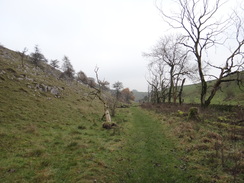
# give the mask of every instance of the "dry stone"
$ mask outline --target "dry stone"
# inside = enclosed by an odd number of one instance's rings
[[[50,90],[50,93],[54,95],[59,96],[60,92],[59,92],[58,88],[54,87]]]

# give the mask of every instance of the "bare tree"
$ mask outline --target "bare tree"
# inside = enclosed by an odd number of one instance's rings
[[[90,96],[94,96],[94,98],[97,98],[103,103],[104,107],[104,113],[102,118],[102,120],[105,116],[106,122],[110,123],[111,121],[110,111],[108,102],[108,98],[107,97],[104,93],[104,88],[103,83],[108,83],[106,82],[101,82],[100,78],[99,80],[99,76],[98,73],[99,69],[97,66],[94,70],[94,71],[96,75],[97,85],[91,84],[89,84],[90,87],[94,89],[94,90],[89,93]],[[95,82],[95,80],[92,81]],[[89,82],[89,79],[88,80]]]
[[[100,89],[104,91],[108,91],[109,89],[109,87],[110,83],[108,81],[104,80],[98,80],[98,82]]]
[[[147,79],[147,81],[149,85],[149,92],[150,96],[149,97],[152,103],[164,103],[166,100],[168,84],[167,85],[168,81],[165,77],[164,67],[165,65],[158,61],[157,62],[153,62],[148,65],[149,75],[149,79]]]
[[[29,50],[25,47],[22,52],[18,52],[21,58],[22,69],[23,67],[24,69],[24,61],[26,56],[26,52]]]
[[[189,75],[190,73],[190,66],[188,62],[188,54],[187,50],[183,49],[181,44],[180,43],[180,42],[182,38],[180,35],[176,36],[170,35],[172,36],[166,36],[162,38],[149,54],[145,54],[145,56],[149,57],[151,60],[149,64],[150,68],[152,68],[152,66],[156,67],[158,71],[157,71],[153,73],[154,77],[154,85],[152,82],[151,84],[155,90],[157,85],[161,88],[161,92],[164,87],[162,85],[162,79],[164,79],[164,85],[168,79],[168,81],[169,89],[167,94],[168,98],[168,102],[171,103],[173,98],[173,101],[175,104],[177,99],[182,92],[183,91],[179,92],[179,88],[180,82],[184,83],[183,80],[185,75]],[[181,89],[182,91],[183,87],[182,83],[181,84]],[[162,78],[162,74],[164,74],[164,78]],[[159,80],[160,81],[156,82],[158,78]],[[157,73],[157,77],[156,75],[155,73]]]
[[[220,10],[226,1],[218,0],[197,0],[199,1],[191,0],[176,0],[178,7],[177,12],[168,12],[162,8],[158,8],[162,14],[164,19],[172,28],[181,30],[185,33],[181,43],[194,55],[198,68],[198,72],[201,83],[201,105],[206,108],[211,102],[216,93],[220,88],[220,84],[224,82],[239,81],[239,78],[229,80],[227,77],[237,73],[243,69],[243,53],[242,48],[244,43],[243,36],[243,23],[241,17],[234,13],[231,18],[223,19],[223,14],[221,19],[216,19],[219,15]],[[232,32],[235,27],[235,45],[230,49],[230,55],[225,59],[221,65],[215,65],[208,61],[207,65],[220,71],[218,76],[212,75],[216,80],[215,84],[211,87],[209,87],[205,77],[210,76],[204,71],[206,54],[213,48],[217,46],[226,46],[226,42],[228,39],[226,31],[231,27]]]

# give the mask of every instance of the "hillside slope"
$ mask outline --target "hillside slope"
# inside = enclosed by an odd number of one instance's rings
[[[38,121],[45,121],[45,119],[51,122],[49,118],[51,116],[58,119],[64,117],[72,111],[77,111],[76,115],[84,116],[84,114],[96,113],[97,115],[102,111],[102,107],[97,100],[91,102],[85,99],[89,92],[89,88],[78,83],[59,79],[60,71],[52,69],[48,64],[44,64],[42,69],[33,65],[28,61],[24,62],[26,67],[22,68],[18,53],[12,51],[1,47],[0,52],[0,85],[1,117],[2,115],[1,121],[6,122],[11,115],[14,121],[20,119],[23,121],[30,119],[35,119]],[[18,115],[18,119],[14,117]]]
[[[218,90],[211,103],[212,104],[234,105],[244,105],[244,71],[240,73],[240,77],[242,81],[242,85],[239,85],[235,82],[223,83],[220,90]],[[199,83],[195,84],[185,85],[183,89],[183,95],[184,103],[200,103],[201,84]],[[136,90],[132,91],[135,97],[135,101],[138,102],[145,100],[146,99],[144,98],[148,96],[148,92],[140,92]],[[215,82],[213,81],[209,81],[208,84],[209,88]],[[231,77],[235,77],[237,76],[233,76]]]
[[[1,182],[46,182],[50,181],[55,182],[92,182],[96,177],[102,180],[104,168],[102,160],[113,142],[108,139],[109,134],[106,130],[102,129],[101,121],[101,117],[103,113],[103,106],[97,99],[91,100],[87,97],[90,90],[88,87],[76,82],[67,81],[58,79],[60,72],[52,69],[49,65],[45,64],[40,68],[34,66],[26,57],[24,67],[22,68],[20,55],[16,52],[0,47],[0,176]],[[96,157],[91,154],[99,152],[99,156]]]
[[[222,89],[218,90],[211,103],[211,104],[215,104],[234,105],[244,105],[244,84],[242,83],[243,84],[239,86],[236,82],[230,82],[228,83],[222,83],[221,88]],[[187,103],[200,103],[200,92],[201,88],[200,84],[191,84],[193,85],[188,85],[184,86],[183,94],[184,102]],[[240,77],[244,83],[244,72],[240,72]],[[212,84],[213,86],[214,81],[210,81],[209,80],[208,85],[210,88]],[[235,77],[237,76],[233,76],[231,77]]]
[[[138,102],[145,100],[144,99],[148,94],[148,92],[141,92],[136,90],[132,90],[133,94],[135,98],[135,101]]]
[[[102,183],[125,182],[158,182],[216,182],[220,183],[231,182],[241,182],[243,178],[243,132],[243,111],[241,107],[230,108],[225,112],[213,108],[208,110],[201,108],[197,121],[189,119],[187,105],[153,105],[145,103],[142,107],[150,111],[145,111],[134,104],[117,109],[116,115],[112,120],[118,125],[110,130],[102,128],[103,105],[96,99],[92,100],[87,96],[91,90],[86,86],[74,81],[63,80],[59,79],[61,72],[53,69],[47,64],[36,67],[26,58],[23,68],[19,53],[0,47],[0,182],[8,183],[17,182],[78,182],[85,183],[98,182]]]

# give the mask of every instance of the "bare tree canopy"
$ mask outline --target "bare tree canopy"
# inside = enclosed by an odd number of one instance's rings
[[[22,68],[24,67],[24,60],[26,56],[26,52],[29,50],[25,47],[22,52],[18,52],[21,58]]]
[[[172,97],[175,104],[177,99],[181,93],[179,91],[180,89],[179,84],[186,80],[183,78],[191,74],[192,69],[188,61],[188,51],[183,47],[181,43],[182,39],[181,35],[174,36],[173,34],[169,36],[165,36],[161,38],[157,45],[152,49],[150,53],[143,54],[150,59],[150,63],[148,64],[149,72],[151,77],[151,81],[148,80],[149,85],[152,87],[154,102],[158,103],[161,102],[165,102],[167,96],[169,103],[172,103]],[[182,88],[184,86],[181,84]]]
[[[188,48],[194,57],[198,67],[198,72],[201,83],[201,105],[206,107],[210,104],[217,91],[219,89],[222,82],[236,81],[240,82],[239,78],[228,80],[226,80],[227,77],[243,70],[243,48],[244,40],[243,17],[243,9],[239,12],[234,12],[229,16],[225,16],[229,13],[221,14],[221,8],[225,5],[226,1],[220,0],[197,0],[199,1],[191,0],[171,0],[178,5],[173,11],[167,11],[166,9],[158,7],[164,19],[172,28],[181,30],[183,32],[183,36],[181,44]],[[223,61],[217,65],[216,60],[206,59],[212,48],[216,50],[216,47],[228,48],[229,56],[228,54],[224,60],[220,55],[219,58]],[[216,80],[215,84],[210,88],[208,85],[206,77],[210,76],[214,77]],[[218,70],[218,74],[209,74],[203,69],[207,66],[211,69]],[[217,54],[212,59],[218,59]]]
[[[101,82],[100,78],[99,80],[99,76],[98,74],[99,68],[97,67],[95,67],[94,71],[96,75],[96,78],[98,85],[92,86],[91,87],[95,90],[90,93],[90,94],[94,95],[96,97],[103,103],[104,107],[104,114],[102,118],[104,118],[105,116],[106,122],[111,122],[110,109],[110,107],[108,99],[104,93],[104,87],[108,85],[109,83],[105,81],[103,82]]]

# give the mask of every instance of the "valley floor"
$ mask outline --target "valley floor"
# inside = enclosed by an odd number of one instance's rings
[[[148,111],[137,106],[130,106],[132,107],[118,109],[117,114],[113,121],[117,123],[119,127],[109,130],[103,129],[99,116],[88,117],[84,116],[77,112],[76,117],[69,121],[60,121],[51,123],[47,120],[39,122],[31,123],[23,121],[14,121],[2,120],[0,124],[0,182],[8,183],[13,182],[52,182],[111,183],[202,183],[214,182],[219,183],[231,182],[240,183],[243,177],[243,163],[242,159],[243,145],[242,137],[237,136],[237,129],[241,130],[244,128],[240,127],[235,129],[235,142],[232,140],[230,144],[225,141],[220,143],[225,145],[223,149],[216,149],[216,144],[221,141],[226,129],[226,124],[214,123],[213,125],[208,122],[202,123],[184,120],[184,116],[170,115]],[[223,134],[219,134],[218,129]]]
[[[197,182],[192,173],[187,169],[187,165],[181,160],[181,155],[174,146],[174,142],[166,137],[164,134],[164,130],[159,120],[155,119],[145,111],[138,107],[133,107],[130,109],[131,115],[129,122],[128,120],[128,125],[124,135],[124,143],[119,151],[116,151],[110,155],[113,168],[111,170],[115,173],[108,177],[107,182],[146,183],[157,183],[166,182],[170,183]]]

